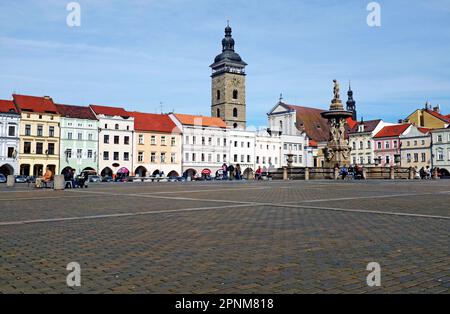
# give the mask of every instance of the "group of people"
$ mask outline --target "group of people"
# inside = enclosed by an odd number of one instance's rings
[[[358,165],[355,166],[351,165],[348,168],[345,164],[340,170],[339,174],[344,181],[347,177],[348,178],[356,180],[365,180],[364,176],[363,167]]]
[[[425,166],[427,167],[422,167],[419,171],[416,166],[415,169],[415,175],[416,179],[429,180],[431,180],[434,172],[437,170],[438,176],[440,173],[440,172],[438,168],[435,168],[431,169],[430,166]]]
[[[87,188],[87,184],[86,183],[88,180],[88,172],[83,172],[79,175],[77,177],[75,170],[76,169],[67,169],[63,174],[66,183],[66,187],[77,188]]]
[[[221,179],[224,180],[242,180],[242,171],[240,165],[241,164],[237,164],[236,166],[231,165],[233,164],[227,165],[225,162],[222,166],[222,174]]]

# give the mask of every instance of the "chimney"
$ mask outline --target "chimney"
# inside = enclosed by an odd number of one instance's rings
[[[440,114],[440,105],[436,105],[438,106],[433,107],[433,111]]]

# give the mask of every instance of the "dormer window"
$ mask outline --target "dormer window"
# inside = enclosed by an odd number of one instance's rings
[[[358,132],[364,132],[365,128],[366,127],[362,124],[358,126]]]

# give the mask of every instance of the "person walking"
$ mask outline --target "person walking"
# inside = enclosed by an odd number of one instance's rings
[[[228,167],[226,163],[225,162],[222,166],[222,180],[227,180]]]
[[[345,179],[349,173],[348,169],[347,168],[345,164],[344,167],[343,165],[340,171],[340,174],[342,178],[342,180],[346,180]]]
[[[228,172],[229,180],[233,180],[234,176],[234,171],[235,169],[233,165],[231,163],[228,168]]]
[[[236,166],[235,173],[236,175],[235,176],[237,180],[242,180],[241,171],[241,169],[240,164],[237,164]]]

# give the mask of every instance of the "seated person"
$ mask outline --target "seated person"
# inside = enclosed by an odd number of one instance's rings
[[[46,183],[52,182],[53,180],[53,173],[48,166],[46,169],[45,175],[44,173],[43,179],[42,181]]]

